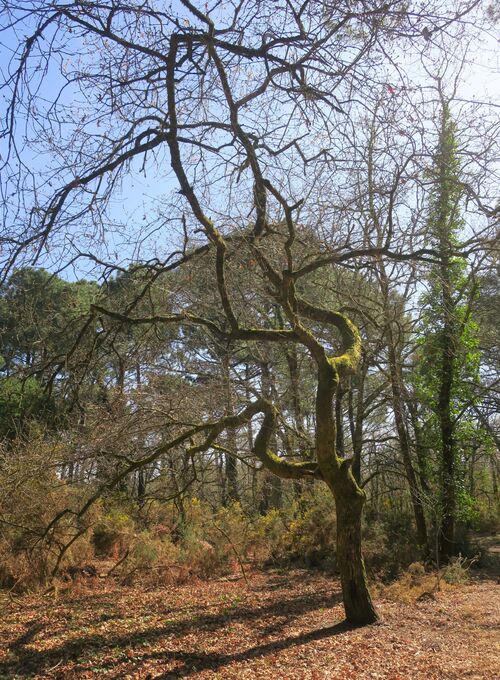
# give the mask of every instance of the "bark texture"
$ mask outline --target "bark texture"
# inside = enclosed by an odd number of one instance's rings
[[[347,464],[342,469],[333,491],[336,503],[337,525],[337,560],[340,573],[346,620],[350,623],[358,625],[364,625],[376,622],[379,619],[369,591],[361,546],[361,525],[362,511],[365,499],[365,494],[358,486]]]

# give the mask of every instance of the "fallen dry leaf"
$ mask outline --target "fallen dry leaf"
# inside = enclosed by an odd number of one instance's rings
[[[45,678],[64,679],[107,678],[197,678],[321,680],[377,679],[398,680],[430,680],[445,679],[492,680],[499,677],[500,659],[499,649],[500,603],[499,587],[492,581],[479,581],[437,594],[435,600],[424,600],[412,604],[381,600],[377,601],[384,622],[375,626],[354,629],[343,626],[339,584],[327,576],[300,570],[250,574],[248,587],[242,579],[222,579],[144,591],[140,587],[120,588],[111,580],[90,585],[81,584],[58,597],[26,596],[5,606],[0,624],[0,678]]]

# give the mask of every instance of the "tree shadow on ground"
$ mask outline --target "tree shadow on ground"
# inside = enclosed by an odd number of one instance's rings
[[[287,649],[341,634],[354,629],[356,627],[343,622],[334,625],[294,636],[252,647],[243,651],[230,654],[204,653],[195,654],[188,652],[179,651],[153,654],[147,657],[166,661],[180,661],[183,665],[172,670],[156,676],[156,680],[188,677],[194,672],[209,670],[216,671],[232,663],[250,661],[274,654]]]
[[[284,570],[280,570],[275,573],[271,572],[267,572],[268,578],[264,584],[252,586],[252,591],[259,592],[269,592],[282,589],[295,584],[303,584],[308,581],[317,582],[318,574],[327,576],[329,579],[338,578],[338,574],[335,575],[320,571],[316,572],[312,571],[305,571],[301,570],[296,572],[292,572]]]
[[[245,604],[218,604],[219,612],[200,614],[197,606],[191,613],[189,607],[170,608],[161,614],[192,614],[178,621],[172,620],[162,625],[117,635],[98,632],[72,638],[45,650],[38,650],[26,646],[44,627],[39,627],[36,620],[30,624],[36,627],[20,636],[9,645],[11,659],[0,663],[0,677],[10,677],[20,674],[41,674],[62,662],[77,661],[90,655],[94,655],[93,666],[100,666],[99,659],[94,656],[100,652],[105,656],[114,655],[114,662],[101,664],[103,668],[117,663],[116,655],[123,658],[123,651],[130,649],[137,650],[138,661],[156,658],[169,662],[180,661],[184,664],[181,668],[166,673],[164,677],[186,677],[195,668],[216,668],[241,660],[251,659],[273,653],[285,648],[330,636],[347,630],[346,625],[342,624],[263,644],[231,654],[206,653],[194,653],[187,650],[172,651],[163,650],[149,654],[146,647],[166,638],[175,644],[177,638],[194,631],[215,631],[236,623],[250,623],[259,622],[259,632],[264,636],[285,630],[296,618],[319,609],[330,608],[342,602],[340,593],[326,594],[320,592],[303,594],[293,597],[285,596],[278,601],[252,606]],[[91,598],[86,598],[86,607],[92,606]],[[133,612],[120,618],[129,620]],[[137,614],[139,622],[143,612],[139,610]],[[50,641],[50,634],[43,637]],[[101,619],[97,615],[96,624]]]

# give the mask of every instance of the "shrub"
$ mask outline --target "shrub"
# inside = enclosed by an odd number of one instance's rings
[[[93,540],[97,555],[118,558],[129,548],[133,540],[135,527],[133,519],[120,508],[111,508],[100,520],[95,526],[93,530]]]
[[[182,529],[179,544],[179,562],[193,575],[203,578],[232,572],[239,562],[245,562],[249,553],[254,545],[256,533],[253,524],[243,511],[239,503],[234,503],[226,508],[222,508],[214,513],[209,506],[194,498],[189,501],[185,506],[186,517]]]
[[[123,583],[129,584],[140,578],[142,585],[153,586],[170,584],[176,581],[184,580],[183,571],[179,566],[179,549],[165,537],[159,538],[149,531],[144,531],[135,536],[134,541],[124,559],[119,574]]]
[[[88,514],[75,525],[73,515],[63,512],[68,508],[78,507],[84,497],[81,489],[67,485],[57,476],[57,461],[64,457],[64,450],[61,444],[53,441],[42,432],[33,428],[29,437],[18,438],[0,448],[0,552],[0,587],[13,588],[20,591],[46,584],[58,559],[60,549],[76,531],[82,531],[82,536],[65,553],[60,567],[81,566],[92,557],[93,549],[86,529],[94,522],[99,512],[99,505],[94,506]],[[56,515],[61,518],[48,532],[47,528]]]
[[[468,582],[470,578],[469,570],[477,560],[477,558],[466,558],[459,554],[458,556],[452,558],[448,565],[444,568],[442,576],[445,582],[449,584],[458,585]]]
[[[284,510],[272,509],[266,514],[257,516],[254,520],[254,539],[252,547],[254,560],[258,562],[272,561],[277,562],[282,561],[288,554],[290,542],[288,531],[288,525],[289,519]]]
[[[389,580],[395,578],[419,558],[416,535],[412,515],[388,508],[375,519],[367,512],[364,522],[364,533],[363,550],[367,569],[372,576]]]
[[[335,512],[330,493],[323,487],[317,487],[301,495],[296,503],[295,518],[289,523],[289,551],[293,560],[309,567],[322,567],[330,570],[335,568],[336,538],[336,525]]]
[[[418,600],[431,599],[435,598],[435,592],[438,587],[438,581],[435,573],[427,573],[423,564],[418,561],[409,565],[407,569],[400,576],[389,583],[385,583],[379,582],[375,588],[375,594],[379,597],[398,602],[412,603]]]

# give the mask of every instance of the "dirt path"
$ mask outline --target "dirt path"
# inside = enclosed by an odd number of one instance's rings
[[[397,680],[420,680],[449,679],[492,680],[500,678],[500,587],[489,580],[458,587],[412,605],[379,600],[378,605],[385,621],[380,625],[352,630],[341,625],[342,611],[337,585],[324,576],[296,571],[285,574],[252,574],[248,586],[241,580],[222,580],[144,591],[139,588],[119,589],[110,584],[78,585],[56,599],[30,596],[5,606],[0,615],[0,678],[193,678],[349,680],[371,678]]]

